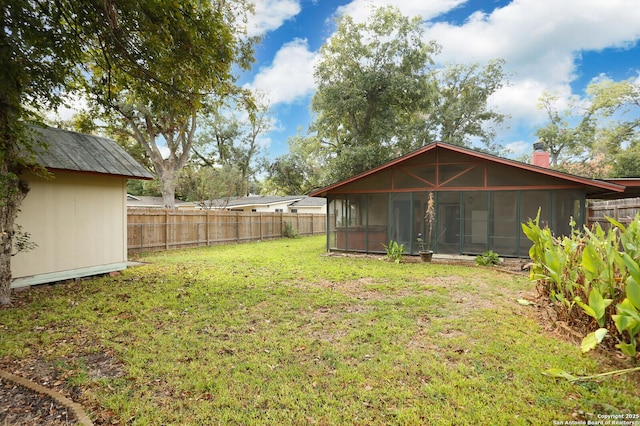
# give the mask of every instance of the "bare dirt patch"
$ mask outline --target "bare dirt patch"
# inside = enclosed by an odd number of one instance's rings
[[[100,352],[65,358],[61,358],[49,361],[44,358],[29,358],[14,362],[0,359],[0,369],[6,371],[52,390],[71,400],[82,404],[83,396],[80,388],[69,384],[67,379],[83,370],[90,379],[111,378],[124,376],[124,369],[113,356],[107,353]],[[36,392],[10,380],[0,379],[0,425],[45,425],[49,426],[74,425],[78,423],[75,415],[68,406],[47,395]],[[75,366],[75,368],[63,368],[63,366]]]

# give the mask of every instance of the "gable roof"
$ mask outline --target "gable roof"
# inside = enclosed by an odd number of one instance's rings
[[[303,196],[305,197],[291,204],[291,207],[321,207],[326,205],[326,198],[319,197],[315,197]]]
[[[213,208],[243,208],[257,206],[267,206],[275,204],[284,204],[289,205],[302,199],[306,196],[264,196],[250,195],[251,196],[218,199],[205,202],[206,204]]]
[[[35,146],[36,158],[37,162],[48,169],[96,173],[140,179],[153,179],[153,175],[141,165],[119,145],[113,140],[101,137],[49,127],[31,127],[35,139],[47,147]]]
[[[127,207],[150,208],[165,208],[163,197],[151,196],[143,196],[127,194],[126,199],[126,203]],[[195,207],[195,204],[191,202],[184,202],[177,199],[175,201],[175,205],[177,208],[184,207]]]
[[[473,158],[516,168],[516,169],[534,172],[540,175],[560,179],[570,183],[585,186],[589,197],[603,196],[615,194],[624,194],[625,186],[609,181],[605,181],[586,178],[530,164],[520,162],[458,146],[440,142],[433,142],[423,147],[362,173],[309,193],[310,197],[325,196],[330,192],[337,192],[342,187],[393,167],[401,164],[426,153],[440,150],[458,153]]]

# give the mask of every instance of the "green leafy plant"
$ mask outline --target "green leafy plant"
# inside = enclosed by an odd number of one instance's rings
[[[390,240],[389,245],[382,244],[386,251],[387,258],[392,261],[396,263],[400,263],[405,252],[405,248],[403,244],[398,244],[395,240]]]
[[[640,269],[639,265],[640,215],[626,227],[613,219],[607,218],[612,226],[606,231],[598,225],[580,232],[575,229],[575,222],[571,222],[572,231],[570,236],[554,237],[549,229],[539,227],[539,211],[537,217],[522,226],[523,232],[534,243],[529,252],[534,264],[530,277],[538,282],[538,290],[549,297],[561,319],[585,333],[581,346],[584,353],[595,348],[609,336],[611,345],[616,341],[615,347],[628,357],[635,358],[638,353],[637,348],[640,337]],[[593,320],[599,328],[593,332]],[[585,320],[585,315],[593,319]]]
[[[476,257],[475,261],[476,265],[483,266],[493,266],[499,263],[500,259],[499,260],[499,255],[491,250],[489,250]]]
[[[20,252],[27,252],[36,248],[37,248],[38,244],[30,240],[31,236],[29,232],[23,232],[21,226],[16,224],[14,228],[15,228],[14,239],[13,243],[14,251],[11,255],[14,256]]]
[[[637,344],[640,337],[640,266],[632,257],[623,252],[622,258],[629,269],[630,273],[626,283],[626,296],[624,300],[616,306],[617,315],[611,315],[616,327],[622,337],[616,347],[620,349],[624,354],[630,357],[635,357],[637,354]],[[628,340],[624,341],[625,335]]]
[[[583,309],[585,313],[595,319],[600,327],[604,327],[606,320],[605,316],[607,307],[612,303],[612,299],[604,299],[599,290],[595,287],[590,290],[588,304],[583,303],[579,297],[575,297],[575,302]]]
[[[604,377],[611,376],[616,376],[637,371],[640,371],[640,367],[633,367],[630,368],[618,370],[586,376],[575,376],[561,369],[555,368],[546,370],[541,374],[548,376],[558,378],[564,378],[571,382],[585,381],[592,380],[598,380]]]

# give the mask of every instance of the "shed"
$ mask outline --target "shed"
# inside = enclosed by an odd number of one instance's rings
[[[24,201],[16,221],[38,246],[32,251],[20,253],[12,259],[12,288],[76,278],[122,270],[127,266],[127,235],[126,194],[127,179],[153,179],[152,175],[113,140],[54,128],[34,128],[35,138],[48,148],[37,148],[36,160],[52,174],[52,179],[46,179],[33,175],[27,175],[31,189]]]
[[[541,166],[519,162],[440,142],[435,142],[373,169],[313,192],[309,195],[327,197],[327,249],[333,251],[384,252],[383,245],[392,240],[404,245],[407,252],[417,253],[419,249],[417,238],[419,233],[426,237],[429,233],[425,216],[427,203],[430,193],[435,204],[433,227],[430,244],[435,253],[476,255],[491,250],[505,257],[527,257],[531,244],[522,231],[521,224],[540,212],[541,223],[548,225],[557,235],[570,233],[570,219],[580,228],[585,222],[585,207],[587,198],[619,198],[632,191],[634,186],[622,182],[595,180],[560,172]]]

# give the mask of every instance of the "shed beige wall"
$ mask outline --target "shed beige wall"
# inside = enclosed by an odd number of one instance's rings
[[[46,180],[34,176],[30,178],[31,190],[24,201],[17,220],[23,231],[31,233],[31,240],[39,246],[33,250],[12,257],[13,286],[17,287],[80,277],[124,269],[127,261],[126,238],[126,178],[119,177],[56,171],[52,180]]]

